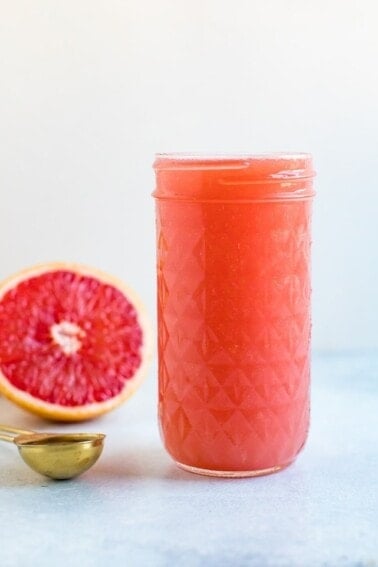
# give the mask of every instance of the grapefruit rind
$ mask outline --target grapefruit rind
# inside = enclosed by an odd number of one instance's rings
[[[152,334],[150,324],[144,306],[136,293],[121,280],[98,269],[75,263],[55,262],[35,266],[26,269],[4,280],[0,285],[0,302],[6,293],[25,280],[47,273],[63,270],[98,279],[101,283],[111,285],[123,293],[136,309],[138,322],[142,330],[143,336],[143,344],[141,348],[141,364],[132,378],[126,381],[121,393],[105,401],[69,407],[47,402],[35,397],[11,384],[0,369],[0,393],[17,405],[41,417],[55,421],[61,421],[72,422],[89,420],[109,412],[120,405],[133,395],[145,378],[147,373],[152,354]]]

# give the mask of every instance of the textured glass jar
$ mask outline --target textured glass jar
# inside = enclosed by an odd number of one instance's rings
[[[253,476],[277,471],[291,463],[306,442],[309,423],[310,347],[310,232],[313,168],[310,154],[284,154],[232,156],[168,155],[157,155],[154,165],[156,175],[157,239],[159,393],[159,419],[162,437],[167,450],[178,465],[193,472],[222,476]]]

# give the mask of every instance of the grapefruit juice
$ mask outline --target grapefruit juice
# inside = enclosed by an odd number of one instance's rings
[[[179,465],[193,472],[222,476],[252,476],[276,471],[290,464],[304,445],[309,425],[310,349],[310,231],[313,170],[311,156],[307,154],[278,154],[255,156],[203,156],[177,155],[157,155],[154,166],[156,173],[157,235],[158,337],[159,371],[159,419],[162,437],[167,451]]]

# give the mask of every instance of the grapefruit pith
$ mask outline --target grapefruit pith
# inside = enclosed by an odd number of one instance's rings
[[[133,292],[121,282],[98,270],[75,264],[51,263],[25,270],[0,284],[0,392],[17,404],[43,417],[64,421],[78,421],[92,418],[107,412],[126,400],[137,388],[144,377],[150,354],[150,332],[143,307]]]

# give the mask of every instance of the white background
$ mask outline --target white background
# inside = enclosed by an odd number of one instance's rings
[[[55,260],[72,260],[95,265],[122,277],[140,293],[152,316],[154,309],[154,256],[153,175],[151,165],[155,151],[257,152],[287,150],[313,152],[318,175],[314,225],[314,346],[318,349],[366,349],[378,347],[377,319],[378,307],[378,181],[378,10],[376,0],[157,0],[0,0],[0,131],[1,251],[0,278],[34,263]]]

